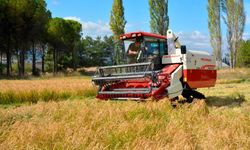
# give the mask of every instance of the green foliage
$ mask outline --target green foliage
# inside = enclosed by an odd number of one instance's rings
[[[146,120],[150,118],[151,114],[151,113],[148,109],[144,108],[137,108],[137,109],[127,112],[125,116],[124,116],[126,120],[131,121],[137,119],[135,118],[144,119]]]
[[[117,40],[119,40],[119,36],[122,34],[124,34],[125,24],[126,26],[126,21],[124,16],[124,12],[123,1],[121,0],[114,0],[113,3],[112,9],[110,17],[110,27],[114,35],[114,39]]]
[[[17,63],[13,63],[12,66],[12,73],[17,74],[18,74],[19,68],[18,69],[18,64]],[[25,63],[25,72],[31,72],[32,71],[32,67],[31,64],[27,63]]]
[[[46,71],[64,71],[68,68],[73,68],[75,71],[77,67],[88,66],[93,66],[111,64],[112,60],[106,59],[113,56],[114,43],[112,37],[99,37],[96,39],[88,38],[82,39],[82,24],[73,20],[67,20],[60,18],[51,18],[51,13],[47,8],[46,0],[0,0],[0,53],[7,57],[7,65],[1,65],[0,69],[1,73],[6,71],[7,76],[19,74],[22,78],[25,72],[30,72],[32,66],[32,74],[35,75],[38,69],[36,67],[36,57],[42,55],[44,61],[42,66],[46,66]],[[120,20],[118,24],[113,26],[118,28],[115,33],[119,34],[124,33],[125,22],[126,21],[117,16],[124,16],[124,11],[123,6],[119,7],[122,1],[116,1],[114,5],[114,10],[117,12],[112,15]],[[26,59],[32,57],[32,65],[25,63]],[[20,62],[12,65],[13,60]],[[14,69],[10,68],[13,66]]]
[[[44,40],[44,36],[42,36],[46,30],[46,27],[48,20],[51,16],[50,12],[47,9],[46,2],[43,0],[2,0],[0,6],[0,40],[1,50],[6,53],[7,57],[7,75],[10,75],[11,58],[13,54],[18,54],[19,63],[18,68],[20,76],[23,76],[25,71],[24,69],[25,63],[25,59],[26,51],[30,49],[37,42]],[[33,68],[34,72],[37,69]]]
[[[150,12],[150,24],[151,30],[154,34],[155,33],[163,35],[166,35],[169,28],[169,24],[168,7],[168,0],[149,0]]]
[[[105,61],[104,58],[111,58],[114,47],[114,42],[112,37],[108,37],[106,36],[102,39],[101,37],[97,37],[96,39],[91,38],[93,37],[86,36],[86,37],[82,39],[80,47],[79,56],[79,65],[84,66],[96,66],[105,65],[109,65],[110,63],[109,61]]]
[[[208,0],[208,4],[207,8],[208,12],[208,26],[210,33],[210,42],[213,49],[213,52],[217,62],[219,63],[219,67],[222,67],[222,54],[221,47],[222,43],[221,26],[221,20],[220,22],[221,16],[221,4],[220,0]]]
[[[81,36],[82,27],[80,23],[72,20],[65,20],[61,18],[54,18],[49,21],[48,30],[48,36],[49,42],[53,50],[54,71],[57,72],[58,63],[63,65],[65,67],[71,67],[75,68],[76,67],[76,63],[75,59],[73,59],[76,55],[76,51],[77,45],[80,42]],[[61,53],[65,54],[60,56],[59,53]]]
[[[53,18],[51,19],[50,20],[48,26],[48,36],[49,42],[52,47],[56,49],[59,49],[65,46],[64,40],[65,38],[65,31],[66,33],[65,29],[66,23],[64,19],[60,18]]]
[[[95,97],[97,93],[96,94],[96,89],[86,89],[88,90],[84,90],[82,94],[83,94],[83,97],[90,98],[94,98]]]
[[[52,50],[50,49],[46,52],[45,57],[45,70],[48,72],[53,72],[53,59]]]
[[[125,30],[126,21],[124,16],[124,12],[123,1],[121,0],[114,0],[111,13],[110,20],[110,27],[113,33],[114,40],[117,42],[118,40],[119,42],[119,36],[122,34],[124,34]],[[120,64],[122,59],[121,50],[116,43],[116,45],[114,49],[115,56],[114,54],[113,58],[116,64]]]
[[[39,101],[44,101],[46,102],[51,101],[55,101],[69,99],[72,95],[72,93],[68,92],[59,92],[53,91],[46,90],[42,91],[38,91],[16,92],[12,91],[0,92],[0,104],[5,104],[22,103],[36,103]]]
[[[107,144],[109,149],[123,149],[124,145],[127,143],[129,143],[135,140],[137,135],[136,134],[133,130],[128,130],[130,131],[125,131],[118,133],[113,131],[108,134],[106,138],[107,140]]]
[[[248,41],[242,41],[240,45],[240,48],[238,49],[237,60],[237,67],[250,67],[250,40],[246,40]]]
[[[109,58],[112,58],[114,46],[114,42],[112,36],[109,37],[107,36],[102,37],[104,38],[98,37],[95,39],[91,37],[88,36],[84,38],[77,42],[73,51],[68,51],[66,50],[60,51],[60,55],[58,57],[58,67],[63,71],[64,71],[68,68],[74,68],[72,62],[74,58],[77,67],[81,67],[86,66],[84,67],[96,66],[111,65],[113,61]],[[46,51],[45,63],[46,71],[51,72],[53,71],[53,47],[51,46],[50,45],[48,51]]]
[[[244,31],[246,19],[246,17],[244,5],[244,1],[242,0],[236,0],[238,1],[232,0],[222,0],[222,9],[225,15],[226,16],[223,16],[224,21],[227,27],[227,37],[228,49],[230,53],[231,58],[230,63],[232,68],[235,68],[237,64],[237,51],[240,46],[240,42],[242,39],[242,38]]]

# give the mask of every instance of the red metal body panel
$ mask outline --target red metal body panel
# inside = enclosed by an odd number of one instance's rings
[[[160,88],[159,86],[158,90],[152,92],[152,97],[155,99],[160,99],[165,97],[166,95],[166,88],[170,85],[171,75],[180,65],[181,64],[172,64],[167,66],[162,69],[162,74],[161,72],[158,76],[158,79],[162,82]]]
[[[145,32],[137,31],[139,32],[133,32],[120,35],[121,39],[123,36],[127,36],[125,37],[129,39],[130,38],[135,38],[131,36],[134,34],[136,34],[138,38],[138,35],[145,37],[151,37],[161,39],[167,39],[167,37],[165,36],[163,36],[156,34]]]
[[[216,82],[217,75],[217,71],[215,70],[210,70],[194,69],[188,69],[183,71],[184,77],[189,87],[194,89],[198,88],[211,87],[215,86]]]

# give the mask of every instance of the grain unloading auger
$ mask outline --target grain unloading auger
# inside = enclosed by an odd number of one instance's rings
[[[198,88],[212,87],[215,85],[217,73],[216,72],[215,60],[209,53],[200,51],[186,50],[186,46],[181,46],[173,33],[169,29],[167,37],[144,32],[138,32],[128,33],[120,36],[120,38],[123,43],[123,50],[124,56],[129,54],[131,46],[131,43],[139,43],[139,48],[135,56],[136,63],[121,65],[103,67],[99,67],[95,75],[92,80],[98,87],[98,93],[97,98],[105,100],[111,99],[124,100],[130,99],[137,100],[144,100],[150,98],[157,100],[167,97],[171,99],[174,99],[181,95],[190,101],[194,98],[198,98],[201,99],[206,97],[195,90]]]

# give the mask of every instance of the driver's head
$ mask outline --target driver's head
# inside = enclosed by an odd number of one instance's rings
[[[141,42],[139,38],[136,38],[135,44],[137,47],[140,46]]]

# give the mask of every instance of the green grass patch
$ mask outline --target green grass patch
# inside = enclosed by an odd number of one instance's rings
[[[82,91],[81,90],[83,97],[88,98],[94,98],[97,94],[96,90],[94,88],[92,89],[86,89]],[[81,93],[78,94],[81,95]]]
[[[246,101],[245,96],[244,94],[237,92],[233,92],[235,93],[232,93],[228,96],[219,96],[221,97],[215,96],[211,96],[207,97],[206,102],[209,106],[214,106],[218,107],[225,106],[241,106],[243,102],[245,102]]]
[[[122,149],[125,145],[127,143],[131,143],[136,137],[136,132],[131,130],[127,131],[126,130],[122,132],[114,132],[114,131],[108,134],[106,138],[107,142],[106,144],[107,144],[109,149]]]
[[[240,79],[230,79],[222,80],[224,79],[218,80],[218,82],[216,83],[221,84],[228,84],[239,83],[250,82],[250,79],[244,78]]]
[[[148,110],[147,108],[138,108],[133,110],[132,110],[126,113],[124,117],[126,120],[131,121],[135,120],[136,118],[139,119],[149,119],[151,114]]]
[[[0,104],[3,105],[9,105],[16,104],[29,103],[31,104],[36,103],[39,101],[46,101],[44,102],[53,101],[66,100],[72,97],[75,97],[79,95],[75,94],[78,92],[72,92],[62,91],[64,92],[58,91],[51,91],[47,90],[39,91],[29,91],[15,92],[11,90],[8,90],[10,91],[0,92]],[[81,94],[81,96],[83,95],[85,94]]]

